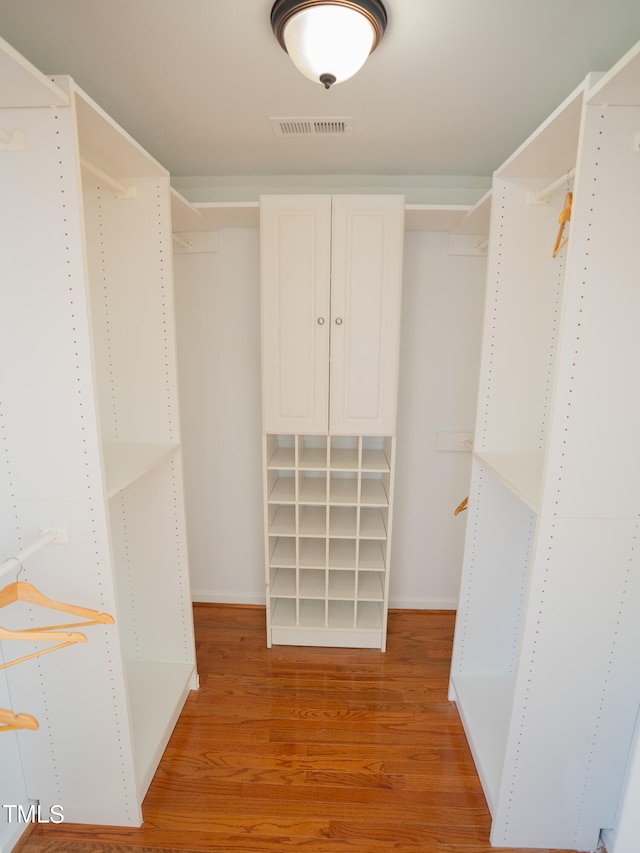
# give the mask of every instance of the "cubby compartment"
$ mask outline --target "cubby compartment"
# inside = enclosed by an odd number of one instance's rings
[[[265,473],[268,630],[270,643],[337,645],[384,648],[385,641],[388,586],[388,562],[393,484],[393,441],[390,437],[359,436],[267,435],[264,441]],[[296,596],[295,613],[287,600]]]

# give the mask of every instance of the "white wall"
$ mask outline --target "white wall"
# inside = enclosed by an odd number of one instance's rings
[[[457,604],[467,513],[454,516],[454,510],[467,495],[470,475],[470,452],[437,452],[436,447],[437,432],[474,432],[486,260],[482,257],[448,255],[448,235],[440,232],[407,232],[405,240],[403,309],[397,432],[396,487],[390,587],[390,606],[408,608],[455,608]]]
[[[257,229],[222,229],[218,253],[175,255],[177,329],[187,517],[193,595],[195,600],[264,604],[261,456],[259,246]],[[396,506],[393,534],[391,607],[456,607],[461,566],[466,514],[454,517],[453,510],[468,492],[470,453],[435,451],[437,431],[473,431],[485,266],[485,258],[448,255],[446,233],[408,232],[406,236],[397,451]]]
[[[193,599],[197,601],[244,603],[265,603],[262,527],[260,344],[259,243],[257,228],[221,230],[219,252],[207,254],[176,254],[175,261],[177,342],[187,530]]]

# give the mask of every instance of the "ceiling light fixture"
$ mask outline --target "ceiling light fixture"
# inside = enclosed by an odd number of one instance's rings
[[[326,89],[353,76],[364,64],[367,58],[380,41],[387,25],[386,11],[380,0],[276,0],[271,11],[271,23],[274,34],[295,65],[302,74],[311,80],[322,84]]]

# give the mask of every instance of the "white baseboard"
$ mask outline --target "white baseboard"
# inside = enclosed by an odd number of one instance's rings
[[[221,592],[214,590],[192,589],[192,601],[200,603],[223,603],[228,604],[265,605],[265,594],[248,594],[244,592]],[[401,598],[390,598],[390,609],[446,610],[456,610],[458,603],[457,599],[432,598],[420,599],[405,597]]]
[[[243,604],[248,605],[266,605],[264,593],[254,595],[241,592],[221,592],[214,590],[191,589],[191,597],[193,602],[204,603]]]
[[[421,598],[421,599],[405,597],[389,597],[389,609],[405,609],[428,610],[457,610],[458,604],[458,599],[440,598]]]

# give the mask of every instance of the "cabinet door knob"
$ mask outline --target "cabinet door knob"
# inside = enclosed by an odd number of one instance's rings
[[[341,317],[337,317],[335,321],[336,325],[340,325],[344,322],[343,321]]]
[[[317,322],[318,325],[323,325],[325,321],[326,320],[322,317],[318,317]]]

